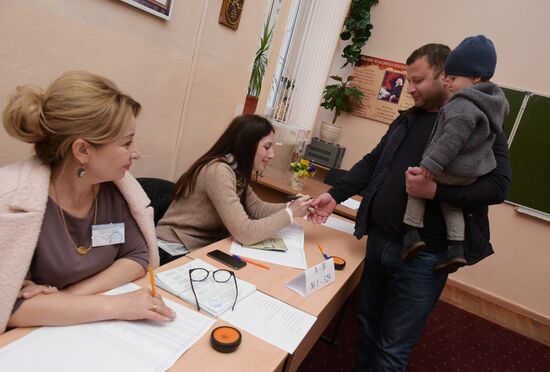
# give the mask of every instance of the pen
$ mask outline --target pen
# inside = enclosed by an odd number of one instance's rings
[[[286,196],[287,200],[291,201],[296,200],[302,197],[302,195],[288,195]]]
[[[153,270],[151,265],[150,264],[148,268],[151,284],[152,293],[153,297],[156,297],[156,291],[154,275]]]
[[[330,259],[329,258],[325,253],[321,245],[319,244],[317,244],[317,246],[319,250],[322,254],[325,259],[326,260]]]
[[[306,195],[288,195],[286,196],[287,200],[291,201],[299,199],[305,196]],[[306,200],[310,200],[312,198],[310,197]]]
[[[253,260],[236,255],[234,255],[232,256],[240,260],[257,266],[262,268],[269,269],[271,268],[268,266]]]

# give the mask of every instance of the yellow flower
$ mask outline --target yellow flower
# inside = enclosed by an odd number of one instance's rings
[[[300,163],[305,166],[309,166],[309,160],[303,159],[302,160],[301,158]]]

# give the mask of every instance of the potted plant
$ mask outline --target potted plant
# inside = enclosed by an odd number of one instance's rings
[[[379,0],[352,0],[351,8],[349,13],[344,22],[344,28],[340,36],[343,41],[350,40],[351,44],[347,45],[343,50],[342,57],[346,58],[346,62],[342,67],[346,66],[348,64],[355,64],[360,58],[362,48],[370,37],[373,26],[371,23],[370,16],[371,6],[377,4]]]
[[[271,13],[265,22],[259,42],[252,68],[251,76],[249,81],[248,92],[243,110],[243,114],[253,114],[256,110],[258,98],[260,94],[268,58],[269,49],[271,44],[273,33],[273,26],[269,27],[270,23]]]
[[[321,102],[321,106],[331,111],[334,111],[333,119],[331,123],[322,122],[320,130],[321,139],[328,142],[333,143],[338,139],[341,131],[341,127],[337,126],[335,122],[342,112],[351,112],[353,108],[353,105],[360,105],[364,94],[358,88],[348,86],[348,83],[353,80],[353,76],[348,76],[345,81],[339,76],[330,76],[330,78],[338,82],[337,84],[327,85],[324,90],[323,95],[323,101]]]

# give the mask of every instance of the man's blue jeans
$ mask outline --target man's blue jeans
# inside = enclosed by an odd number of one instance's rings
[[[404,371],[410,355],[421,333],[429,314],[440,296],[447,279],[447,274],[434,272],[433,268],[437,261],[437,255],[422,251],[410,261],[404,263],[400,258],[401,244],[388,239],[374,228],[369,234],[358,308],[358,334],[353,371]]]

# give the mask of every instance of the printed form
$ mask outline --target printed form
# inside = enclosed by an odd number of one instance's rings
[[[149,321],[106,321],[79,325],[58,327],[42,327],[15,341],[0,350],[0,364],[4,370],[29,371],[111,371],[164,371],[173,365],[180,356],[203,336],[216,321],[164,298],[165,303],[177,313],[177,317],[172,323],[160,324]],[[130,283],[108,292],[108,294],[118,294],[136,290],[141,287]]]
[[[220,318],[275,346],[292,354],[309,331],[315,322],[317,318],[311,315],[259,291],[255,291],[241,302],[239,308],[225,313]]]
[[[230,249],[230,253],[249,258],[280,265],[292,267],[300,269],[306,269],[307,265],[304,248],[304,232],[303,227],[298,224],[293,224],[280,230],[273,238],[282,238],[287,248],[286,252],[261,250],[243,247],[240,243],[233,241]]]

